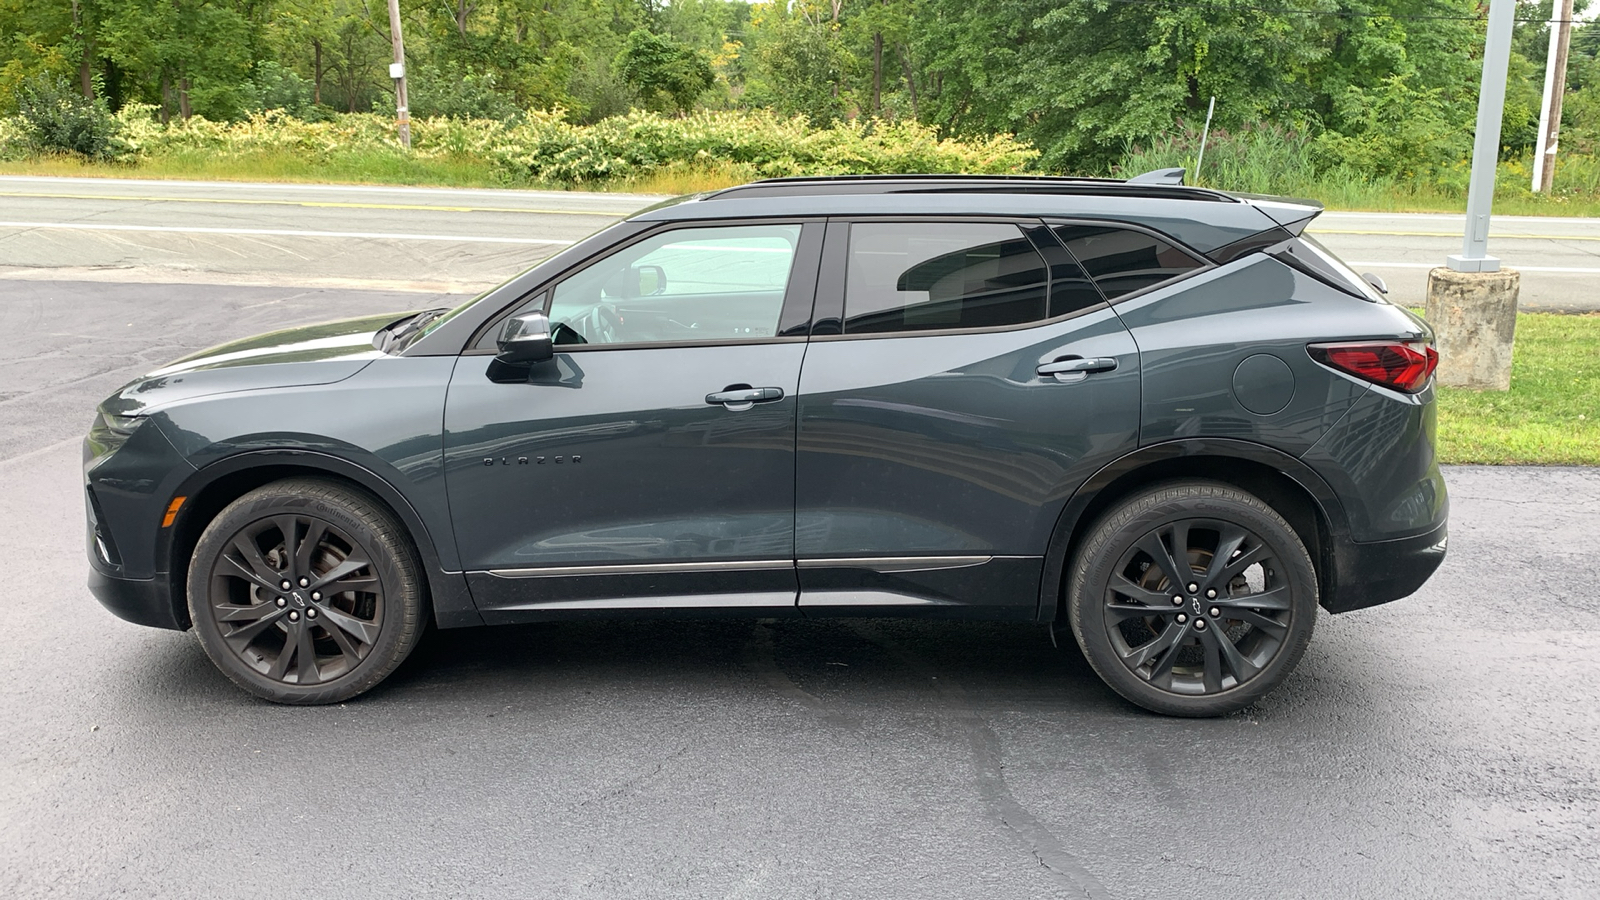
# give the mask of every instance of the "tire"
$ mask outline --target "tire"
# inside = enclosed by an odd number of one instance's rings
[[[1174,716],[1209,717],[1236,711],[1264,697],[1294,669],[1310,640],[1318,605],[1318,582],[1311,558],[1293,528],[1267,504],[1240,489],[1216,482],[1186,481],[1157,485],[1120,502],[1097,521],[1073,561],[1065,600],[1071,628],[1092,669],[1120,696],[1151,711]],[[1223,553],[1229,561],[1214,567],[1212,561]],[[1171,550],[1182,545],[1185,560]]]
[[[297,478],[273,483],[249,492],[222,510],[204,529],[191,559],[187,589],[190,615],[205,653],[226,676],[254,695],[278,703],[308,705],[340,702],[362,694],[382,681],[409,655],[422,635],[427,617],[421,566],[405,529],[382,504],[366,492],[332,480]]]

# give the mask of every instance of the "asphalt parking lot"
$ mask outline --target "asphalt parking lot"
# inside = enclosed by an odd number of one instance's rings
[[[847,620],[578,623],[433,633],[395,677],[347,706],[291,710],[252,700],[213,670],[192,635],[139,628],[112,618],[86,592],[77,443],[96,401],[142,370],[223,339],[330,317],[434,305],[428,294],[273,287],[0,281],[0,558],[6,571],[0,644],[0,897],[768,897],[957,898],[1350,897],[1595,898],[1600,881],[1600,470],[1453,468],[1450,558],[1417,597],[1366,612],[1321,619],[1310,651],[1290,681],[1259,707],[1212,722],[1160,719],[1123,703],[1101,685],[1073,648],[1054,649],[1040,626]]]

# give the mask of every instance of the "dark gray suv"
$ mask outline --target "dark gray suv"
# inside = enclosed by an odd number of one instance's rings
[[[143,625],[196,630],[207,653],[228,677],[256,695],[284,703],[339,702],[374,687],[409,654],[429,621],[448,627],[620,615],[925,616],[1037,621],[1072,635],[1104,682],[1132,702],[1164,714],[1213,715],[1241,708],[1278,685],[1304,653],[1319,605],[1335,614],[1408,596],[1439,566],[1445,551],[1447,496],[1435,455],[1431,331],[1301,232],[1320,206],[1164,184],[1073,179],[901,176],[773,180],[673,201],[611,226],[461,307],[298,328],[224,345],[150,373],[104,401],[84,447],[92,591],[115,614]]]

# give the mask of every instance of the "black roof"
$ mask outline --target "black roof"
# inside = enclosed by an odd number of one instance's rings
[[[1034,176],[925,175],[917,174],[779,178],[671,200],[635,214],[632,221],[736,220],[773,217],[932,216],[993,216],[1125,222],[1159,231],[1204,254],[1236,242],[1283,226],[1296,232],[1322,209],[1311,202],[1234,195],[1209,189],[1179,185],[1105,179]]]

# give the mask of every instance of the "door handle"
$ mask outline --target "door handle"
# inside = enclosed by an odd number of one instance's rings
[[[1090,374],[1115,370],[1118,366],[1117,359],[1106,357],[1100,358],[1066,358],[1039,365],[1036,371],[1039,376],[1054,376],[1057,381],[1063,383],[1070,383],[1083,380]]]
[[[731,410],[739,410],[748,409],[756,403],[776,401],[784,396],[783,389],[776,387],[753,388],[740,386],[731,386],[727,389],[706,395],[705,400],[707,404],[720,404]]]

